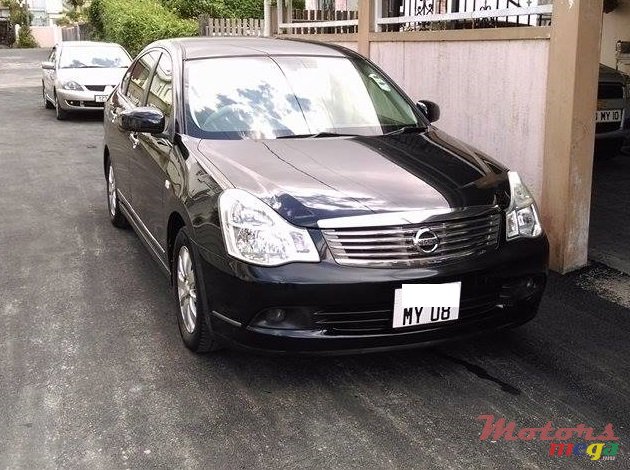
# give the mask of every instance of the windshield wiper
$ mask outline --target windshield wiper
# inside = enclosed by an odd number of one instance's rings
[[[388,136],[404,134],[412,133],[416,133],[426,131],[426,129],[428,128],[415,125],[409,125],[400,128],[391,132],[383,134],[383,136]]]
[[[356,136],[356,134],[345,134],[329,132],[321,132],[313,134],[295,134],[276,137],[276,139],[290,139],[294,138],[296,139],[313,138],[336,137],[345,137]]]

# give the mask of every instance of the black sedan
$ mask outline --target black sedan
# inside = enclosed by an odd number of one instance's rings
[[[104,162],[110,219],[117,228],[132,225],[171,281],[180,333],[188,349],[203,353],[227,344],[260,351],[326,353],[361,352],[411,347],[520,325],[535,317],[547,278],[548,245],[534,200],[518,175],[489,157],[430,125],[440,116],[438,106],[425,100],[415,105],[384,72],[364,58],[342,47],[299,40],[244,39],[179,39],[155,42],[140,54],[106,104]]]

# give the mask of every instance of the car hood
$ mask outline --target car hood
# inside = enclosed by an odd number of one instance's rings
[[[125,68],[75,68],[71,69],[59,69],[57,72],[57,77],[59,81],[75,81],[82,85],[110,85],[115,86],[121,81],[127,69]]]
[[[599,73],[599,82],[615,82],[625,84],[626,80],[626,76],[624,74],[613,68],[600,64]]]
[[[374,137],[320,138],[268,140],[201,140],[198,146],[201,157],[214,166],[236,187],[248,191],[266,202],[289,221],[298,226],[315,227],[320,220],[325,219],[386,213],[430,210],[437,213],[507,204],[506,199],[508,193],[506,170],[495,161],[438,130],[432,128],[421,133]]]

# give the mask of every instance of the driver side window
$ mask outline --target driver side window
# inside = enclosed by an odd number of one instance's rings
[[[132,67],[128,73],[129,77],[125,77],[126,83],[122,84],[127,90],[123,90],[125,95],[134,106],[143,106],[147,89],[149,84],[148,82],[154,67],[160,57],[160,53],[156,51],[152,51],[141,57]]]
[[[56,66],[56,58],[57,52],[56,47],[53,47],[50,54],[48,58],[48,62],[51,62],[55,64]]]
[[[156,68],[149,90],[147,100],[147,106],[152,106],[162,111],[166,118],[168,127],[169,119],[171,115],[173,100],[172,73],[172,61],[170,57],[167,53],[163,53]]]

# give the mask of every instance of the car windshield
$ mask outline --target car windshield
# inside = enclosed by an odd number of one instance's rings
[[[192,136],[207,139],[266,139],[300,137],[325,137],[337,135],[379,135],[409,127],[424,127],[411,105],[382,74],[364,60],[341,57],[311,57],[284,56],[280,57],[242,57],[195,60],[186,62],[186,95],[187,133]]]
[[[67,47],[62,50],[60,58],[60,68],[125,68],[129,66],[131,62],[130,58],[123,48],[117,47]]]

